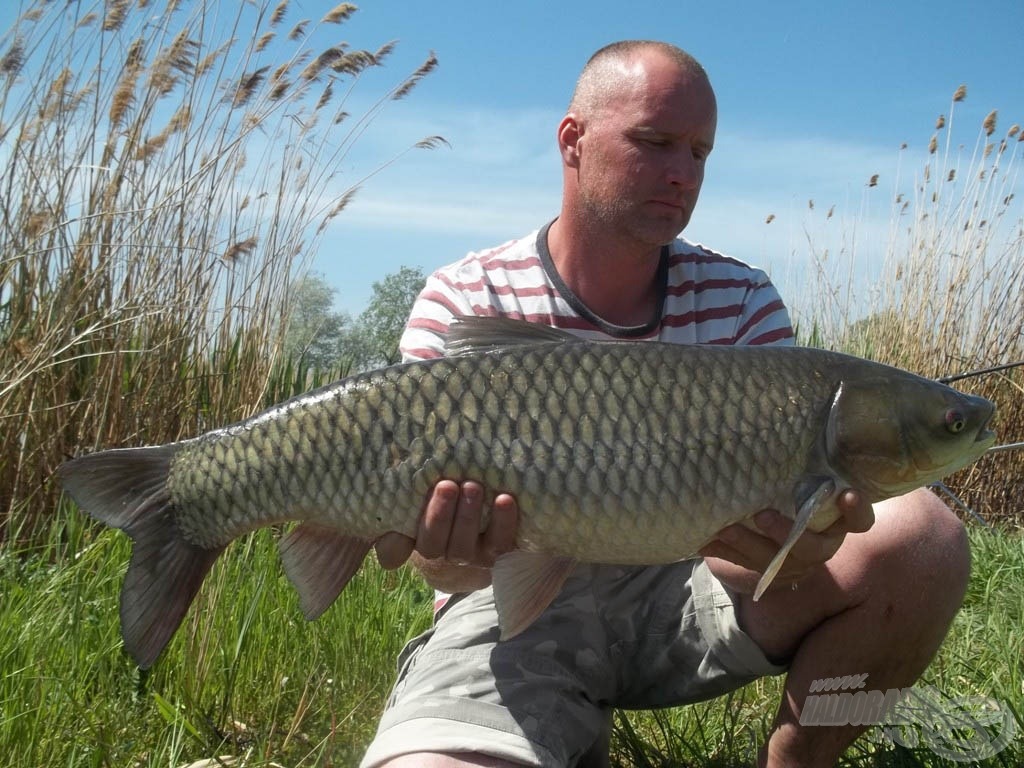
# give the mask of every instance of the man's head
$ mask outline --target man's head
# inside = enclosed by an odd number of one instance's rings
[[[655,41],[625,41],[602,48],[589,60],[579,78],[568,111],[559,126],[558,138],[564,166],[563,216],[572,217],[576,226],[610,237],[652,247],[671,241],[687,224],[698,197],[704,174],[704,163],[713,146],[717,119],[715,97],[705,72],[694,58],[675,46]]]
[[[585,65],[578,79],[567,112],[577,111],[586,114],[598,110],[613,97],[613,90],[622,67],[634,63],[639,55],[647,53],[657,53],[672,61],[682,70],[707,78],[705,71],[698,61],[685,51],[671,44],[658,41],[642,40],[624,40],[607,45],[594,53]]]

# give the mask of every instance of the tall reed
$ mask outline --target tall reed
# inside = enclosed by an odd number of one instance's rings
[[[292,279],[306,267],[328,223],[344,209],[360,181],[340,179],[341,162],[387,102],[403,97],[437,65],[434,56],[356,116],[349,115],[351,93],[364,72],[381,64],[395,48],[390,42],[371,52],[341,43],[318,50],[313,36],[347,20],[356,7],[341,3],[317,23],[293,20],[286,2],[163,4],[158,8],[125,0],[59,4],[39,1],[29,7],[0,40],[0,405],[0,543],[12,537],[29,540],[42,531],[57,494],[51,480],[56,465],[78,451],[175,439],[243,417],[283,392],[272,381],[287,317]]]
[[[1016,123],[999,135],[996,110],[986,115],[972,145],[963,146],[953,137],[957,107],[968,95],[963,85],[954,94],[947,113],[938,117],[923,166],[906,183],[899,175],[907,145],[901,149],[883,264],[873,280],[864,280],[864,271],[872,271],[865,244],[850,235],[846,251],[837,257],[810,244],[810,255],[816,267],[798,305],[797,321],[808,341],[858,354],[936,378],[1000,363],[1024,360],[1024,213],[1019,195],[1024,134]],[[988,519],[1024,523],[1019,490],[1024,487],[1024,450],[991,455],[953,478],[950,484],[962,499]],[[999,411],[996,427],[1002,443],[1024,440],[1024,369],[962,381],[955,386],[993,398]],[[869,194],[882,193],[876,176]]]

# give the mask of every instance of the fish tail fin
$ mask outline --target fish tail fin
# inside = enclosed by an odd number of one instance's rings
[[[57,471],[58,479],[65,490],[88,515],[129,535],[134,544],[130,561],[121,592],[120,618],[125,647],[142,669],[151,667],[181,622],[210,568],[224,548],[206,549],[189,542],[182,536],[175,520],[175,510],[166,483],[172,458],[179,448],[179,443],[162,446],[104,451],[80,457],[62,464]]]

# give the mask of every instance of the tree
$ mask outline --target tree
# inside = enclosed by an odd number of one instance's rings
[[[335,365],[348,356],[347,337],[351,318],[345,313],[334,311],[333,302],[336,289],[330,286],[322,275],[312,274],[304,277],[295,284],[286,320],[287,324],[284,346],[285,355],[298,364],[323,370]]]
[[[295,363],[322,370],[337,366],[340,362],[348,362],[353,372],[394,364],[400,360],[399,342],[413,304],[426,280],[420,268],[404,267],[373,284],[372,296],[367,307],[354,323],[346,313],[335,311],[333,303],[336,291],[321,274],[309,274],[294,285],[288,311],[284,353]]]
[[[360,315],[350,335],[348,347],[353,353],[355,367],[361,370],[393,364],[400,361],[399,342],[413,304],[426,282],[422,269],[402,266],[398,272],[389,274],[381,281],[373,283],[373,294],[368,306]]]

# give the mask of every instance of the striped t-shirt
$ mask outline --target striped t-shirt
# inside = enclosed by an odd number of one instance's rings
[[[659,273],[661,298],[659,311],[643,326],[626,327],[613,325],[594,315],[560,278],[547,248],[548,225],[524,237],[488,250],[473,253],[431,275],[415,303],[400,344],[404,360],[430,359],[444,354],[444,334],[453,317],[460,315],[505,316],[562,328],[586,338],[650,340],[688,344],[794,344],[794,336],[788,312],[773,284],[763,271],[680,238],[663,248]]]
[[[522,238],[466,257],[431,274],[413,307],[400,346],[404,361],[435,358],[444,355],[444,334],[455,315],[506,316],[566,329],[585,338],[651,340],[685,344],[794,344],[794,336],[787,309],[765,272],[680,238],[663,248],[658,278],[661,282],[660,310],[644,326],[626,327],[612,325],[592,313],[559,277],[547,246],[548,225]],[[450,595],[437,590],[434,603],[435,615],[447,602]]]

